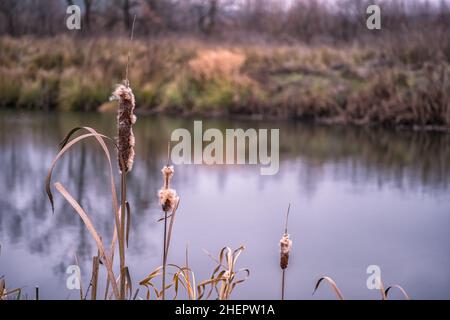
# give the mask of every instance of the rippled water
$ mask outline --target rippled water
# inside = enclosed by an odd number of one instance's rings
[[[173,184],[182,198],[172,240],[169,262],[183,264],[186,244],[189,244],[190,264],[198,280],[208,278],[215,264],[202,250],[217,254],[221,247],[245,245],[246,249],[238,261],[238,266],[251,268],[251,277],[234,291],[233,298],[276,299],[280,297],[279,240],[283,230],[283,222],[287,204],[291,202],[290,232],[294,243],[287,275],[286,297],[290,299],[334,298],[330,289],[324,286],[312,297],[315,280],[322,275],[329,275],[335,279],[347,299],[379,299],[379,291],[366,289],[367,266],[379,265],[385,285],[397,283],[403,286],[413,298],[450,299],[450,192],[450,138],[446,134],[391,131],[380,129],[316,126],[287,122],[268,122],[203,120],[204,127],[224,128],[280,128],[280,170],[276,176],[260,176],[258,167],[230,165],[177,165]],[[0,276],[4,274],[9,287],[23,287],[29,299],[34,297],[34,286],[39,285],[42,298],[79,298],[79,292],[66,289],[66,268],[74,263],[75,252],[79,256],[84,290],[89,282],[92,257],[97,251],[92,239],[74,210],[56,194],[56,212],[52,214],[44,189],[44,179],[59,142],[73,126],[87,125],[113,137],[115,132],[114,116],[95,114],[53,114],[0,112]],[[162,183],[160,169],[166,160],[166,143],[173,129],[181,127],[192,129],[194,119],[140,117],[135,128],[137,154],[133,171],[129,176],[128,195],[132,210],[132,228],[127,260],[135,284],[161,263],[162,224],[155,221],[162,215],[155,194]],[[73,148],[57,166],[53,181],[61,181],[92,217],[97,228],[106,240],[111,240],[113,218],[109,188],[107,164],[99,146],[90,141]],[[400,294],[394,291],[392,297],[401,298]],[[141,287],[140,296],[145,297],[145,290]]]

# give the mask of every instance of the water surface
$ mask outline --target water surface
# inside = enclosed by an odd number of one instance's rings
[[[401,284],[414,299],[450,299],[450,252],[448,246],[450,238],[450,138],[447,134],[394,131],[379,129],[317,126],[288,122],[265,122],[222,120],[203,120],[204,128],[280,128],[280,170],[276,176],[261,176],[257,166],[217,165],[177,165],[173,184],[182,198],[172,240],[169,262],[183,265],[186,245],[189,244],[189,260],[198,280],[208,278],[215,264],[202,250],[216,254],[225,244],[234,248],[244,244],[246,249],[239,259],[238,266],[251,269],[251,277],[233,292],[232,298],[275,299],[280,297],[279,240],[283,231],[284,214],[288,203],[292,203],[290,231],[294,243],[287,275],[286,297],[290,299],[334,298],[331,290],[325,286],[312,296],[315,280],[326,274],[335,279],[347,299],[379,299],[379,291],[366,289],[367,266],[380,265],[384,284]],[[74,263],[75,252],[79,256],[84,290],[88,286],[92,258],[98,250],[79,217],[56,191],[56,209],[53,215],[44,191],[44,180],[59,143],[71,128],[82,125],[92,126],[102,133],[115,136],[114,115],[86,114],[56,114],[0,112],[0,275],[5,275],[8,287],[23,287],[28,298],[32,298],[35,286],[39,285],[42,298],[62,299],[79,297],[79,292],[66,289],[66,268]],[[128,195],[132,210],[132,228],[127,260],[135,284],[161,263],[162,224],[155,222],[162,216],[156,194],[162,183],[160,169],[166,161],[166,143],[173,129],[182,127],[192,129],[194,119],[176,119],[157,117],[139,117],[135,130],[137,147],[134,169],[129,176]],[[106,240],[110,241],[113,219],[109,186],[108,166],[100,147],[93,141],[87,141],[66,154],[54,172],[54,181],[61,181],[93,218],[96,227]],[[141,287],[140,296],[144,297],[146,291]],[[104,280],[106,274],[102,271],[100,277]],[[392,297],[401,298],[397,292]]]

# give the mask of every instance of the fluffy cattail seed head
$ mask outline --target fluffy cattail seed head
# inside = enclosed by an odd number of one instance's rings
[[[135,103],[135,97],[130,87],[126,85],[118,85],[114,92],[112,93],[111,100],[119,100],[119,105],[117,118],[118,132],[118,136],[117,140],[118,146],[118,157],[120,172],[126,172],[131,171],[133,164],[135,153],[134,149],[135,141],[132,126],[136,121],[136,116],[134,115]]]
[[[162,189],[160,190],[158,196],[159,194],[160,203],[162,207],[162,210],[166,212],[170,212],[174,210],[178,201],[178,197],[175,189]]]
[[[173,166],[164,166],[161,171],[163,175],[163,188],[159,190],[158,196],[159,196],[160,203],[164,212],[169,212],[174,210],[178,202],[179,197],[178,197],[175,189],[170,189],[170,181],[174,173],[174,169]]]
[[[163,183],[164,181],[163,188],[165,189],[169,189],[170,187],[170,181],[173,176],[174,172],[174,170],[173,166],[164,166],[161,171],[163,175]]]
[[[291,249],[292,245],[292,241],[289,238],[289,234],[285,233],[281,239],[280,242],[280,265],[281,269],[286,269],[288,265],[289,259],[289,253]]]

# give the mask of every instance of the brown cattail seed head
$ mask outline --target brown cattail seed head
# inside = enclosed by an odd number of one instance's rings
[[[281,269],[286,269],[288,265],[289,259],[289,253],[291,249],[292,245],[292,241],[289,238],[289,234],[284,234],[280,241],[280,265]]]
[[[111,100],[118,100],[119,104],[117,120],[118,126],[118,157],[120,172],[126,172],[131,171],[133,164],[135,153],[134,149],[135,141],[134,135],[132,130],[132,126],[136,120],[136,116],[134,115],[135,103],[135,97],[130,87],[125,85],[118,85],[114,92],[112,93]]]
[[[177,195],[176,190],[170,188],[170,181],[174,173],[174,169],[173,166],[164,166],[161,171],[163,175],[163,188],[159,190],[158,194],[161,206],[163,211],[169,212],[174,210],[178,202],[179,197]]]

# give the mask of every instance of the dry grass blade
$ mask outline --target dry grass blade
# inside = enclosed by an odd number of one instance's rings
[[[126,283],[126,288],[128,289],[130,298],[131,298],[133,290],[132,282],[130,272],[128,267],[125,267]]]
[[[239,256],[246,247],[242,246],[233,251],[230,247],[225,247],[220,250],[218,259],[212,258],[218,264],[214,269],[210,279],[201,282],[197,287],[198,293],[198,299],[202,299],[205,295],[207,286],[211,286],[205,298],[208,299],[214,289],[218,295],[218,300],[227,300],[230,296],[237,284],[239,284],[247,280],[250,275],[250,270],[245,268],[239,269],[235,272],[235,265]],[[237,275],[244,272],[246,273],[245,278],[238,279]]]
[[[172,278],[172,282],[166,285],[164,290],[158,290],[156,286],[153,282],[154,279],[162,275],[163,266],[159,266],[154,270],[143,280],[138,283],[147,288],[147,297],[148,301],[151,298],[150,289],[154,291],[156,298],[162,298],[163,292],[173,287],[174,287],[175,294],[173,298],[175,300],[178,296],[180,284],[186,291],[189,299],[194,300],[196,299],[195,286],[195,277],[193,271],[186,267],[181,267],[175,264],[169,264],[166,266],[175,269]],[[190,277],[185,275],[190,274]]]
[[[136,300],[138,296],[139,292],[139,289],[136,289],[135,293],[132,299],[132,300]]]
[[[384,284],[381,278],[381,277],[378,278],[379,284],[379,288],[381,296],[382,301],[383,300],[387,300],[387,296],[385,290]]]
[[[156,298],[159,298],[159,294],[158,290],[152,282],[153,279],[162,274],[161,269],[162,271],[162,266],[159,266],[154,270],[144,279],[139,282],[139,284],[146,287],[147,289],[147,296],[146,294],[147,300],[150,300],[151,296],[150,289],[154,289],[153,290],[155,294]]]
[[[98,249],[101,257],[103,257],[109,278],[112,283],[114,295],[118,298],[119,297],[119,293],[112,268],[112,264],[110,258],[106,253],[101,239],[91,220],[85,211],[81,207],[78,203],[63,186],[60,182],[55,182],[55,187],[68,202],[75,210],[79,215],[85,224],[88,230],[96,243]]]
[[[335,292],[337,296],[340,300],[344,300],[344,298],[340,290],[337,285],[333,279],[327,276],[326,276],[319,279],[316,284],[315,287],[313,294],[314,295],[317,290],[319,286],[322,282],[324,280],[330,284]]]
[[[183,286],[187,293],[189,299],[192,300],[196,300],[196,295],[195,286],[196,288],[195,280],[195,276],[192,270],[190,270],[187,266],[183,267],[179,267],[179,266],[172,264],[167,265],[178,269],[178,271],[174,274],[173,281],[175,288],[175,295],[174,300],[177,296],[178,292],[178,285],[179,283]]]
[[[391,285],[393,286],[389,286],[385,291],[385,295],[387,299],[388,293],[392,288],[396,288],[399,289],[405,298],[407,300],[411,300],[410,296],[407,293],[400,285]]]

